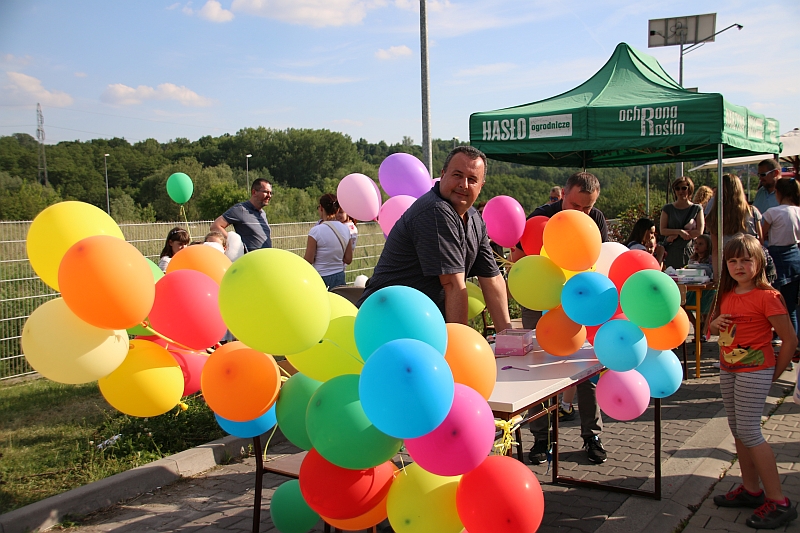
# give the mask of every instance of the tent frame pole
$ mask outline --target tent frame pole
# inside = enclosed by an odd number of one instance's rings
[[[718,162],[717,197],[716,205],[714,206],[717,210],[717,254],[716,269],[717,275],[715,280],[718,284],[722,274],[722,269],[724,264],[723,257],[723,143],[718,144],[718,154],[717,158]]]

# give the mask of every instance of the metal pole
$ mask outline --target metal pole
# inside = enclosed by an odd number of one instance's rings
[[[684,45],[683,43],[685,34],[683,32],[681,35],[680,53],[679,70],[679,84],[682,88],[684,87],[683,78],[683,67]],[[683,162],[676,163],[676,179],[682,177],[684,173],[683,168]]]
[[[650,207],[650,165],[646,165],[646,209],[647,217],[649,218],[651,212]]]
[[[430,107],[429,84],[427,26],[427,0],[420,0],[420,32],[421,54],[421,82],[422,104],[422,132],[423,138],[422,145],[424,164],[433,176],[432,151],[432,144],[430,136],[431,125],[429,107]]]
[[[104,154],[104,158],[105,180],[106,191],[107,203],[107,212],[110,216],[110,210],[109,187],[108,183],[107,162],[107,157],[111,154]]]
[[[718,176],[717,199],[715,207],[717,210],[717,228],[715,228],[717,232],[717,249],[718,251],[716,263],[716,279],[719,283],[723,266],[723,190],[723,145],[718,143]]]

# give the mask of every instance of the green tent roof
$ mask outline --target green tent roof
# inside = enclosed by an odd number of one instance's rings
[[[716,159],[718,144],[723,144],[725,157],[745,156],[755,153],[779,153],[781,148],[778,138],[779,122],[729,103],[720,94],[691,92],[682,88],[665,72],[656,59],[621,42],[606,64],[586,82],[566,93],[533,103],[492,111],[473,113],[470,118],[470,142],[492,159],[539,166],[604,167]]]

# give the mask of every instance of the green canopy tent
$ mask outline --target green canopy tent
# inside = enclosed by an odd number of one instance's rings
[[[591,168],[638,165],[721,158],[718,150],[721,145],[727,158],[762,153],[780,153],[778,121],[750,111],[746,108],[729,103],[720,94],[691,92],[682,88],[668,75],[654,58],[621,42],[616,48],[611,58],[594,76],[576,88],[557,96],[520,106],[472,114],[470,118],[470,142],[492,159],[531,165]]]

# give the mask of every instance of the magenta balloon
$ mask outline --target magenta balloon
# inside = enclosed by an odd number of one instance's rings
[[[516,246],[525,230],[526,218],[524,210],[517,200],[508,196],[501,195],[490,199],[485,206],[483,212],[483,217],[485,221],[489,238],[499,245],[508,248]]]
[[[404,444],[411,457],[426,471],[442,476],[454,476],[464,474],[474,469],[484,461],[492,449],[495,437],[495,424],[492,411],[486,400],[475,390],[465,385],[456,383],[453,404],[446,418],[436,429],[421,437],[404,440]]]
[[[184,390],[182,396],[188,396],[197,392],[201,389],[201,383],[200,379],[203,368],[208,359],[208,354],[204,352],[192,352],[187,350],[175,349],[168,350],[182,369],[184,380]]]
[[[218,302],[219,285],[207,275],[193,270],[178,270],[167,274],[156,283],[155,301],[148,317],[151,327],[160,334],[194,350],[205,349],[215,344],[224,336],[227,329],[221,317]]]
[[[640,373],[635,370],[623,372],[616,372],[610,370],[601,375],[596,388],[596,395],[599,406],[607,415],[617,420],[624,421],[632,420],[643,414],[649,405],[650,397],[650,389],[648,383]]]
[[[346,176],[341,180],[337,188],[337,195],[338,201],[343,210],[356,220],[368,221],[375,219],[378,215],[381,206],[380,195],[376,195],[376,185],[372,179],[367,176],[362,174],[354,173]]]
[[[411,205],[417,199],[413,197],[405,195],[400,195],[389,198],[381,207],[378,219],[379,224],[385,236],[388,236],[392,228],[402,215]]]
[[[404,153],[395,153],[384,159],[379,169],[379,181],[384,190],[391,197],[402,195],[406,195],[418,198],[430,190],[432,185],[430,173],[423,163],[413,155]]]

